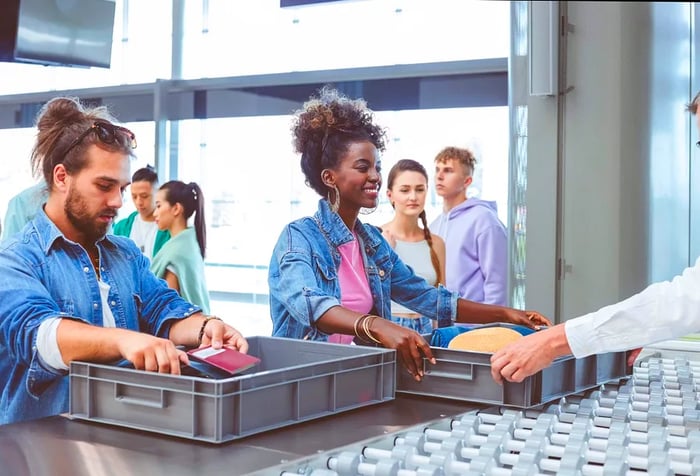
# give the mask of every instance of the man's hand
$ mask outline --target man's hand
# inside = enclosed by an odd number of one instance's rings
[[[231,326],[218,319],[212,319],[207,322],[204,331],[201,346],[211,345],[214,348],[220,348],[224,345],[232,347],[243,353],[247,353],[248,347],[248,343],[241,333]]]
[[[491,357],[491,373],[494,380],[500,384],[505,380],[515,382],[521,382],[527,377],[550,365],[554,359],[560,356],[569,354],[571,351],[568,344],[563,323],[554,327],[525,336],[508,345],[495,353]]]
[[[124,335],[119,336],[117,340],[117,346],[120,353],[123,357],[133,363],[135,369],[180,375],[180,364],[190,362],[184,352],[177,349],[172,341],[147,334],[131,331],[127,331]]]

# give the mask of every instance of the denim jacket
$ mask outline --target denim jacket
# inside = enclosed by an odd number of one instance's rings
[[[0,353],[3,357],[0,361],[0,424],[37,418],[68,411],[69,381],[65,371],[57,371],[43,363],[36,349],[37,329],[43,321],[50,318],[69,318],[100,326],[103,321],[102,303],[97,279],[87,253],[82,246],[66,238],[41,209],[34,219],[25,226],[21,232],[0,244]],[[193,314],[200,309],[181,298],[150,272],[148,260],[130,239],[108,235],[97,243],[101,261],[100,271],[103,281],[110,285],[108,300],[117,326],[167,338],[173,321]]]
[[[313,217],[307,217],[294,221],[284,228],[274,249],[269,268],[268,281],[270,293],[270,310],[273,323],[273,335],[277,336],[326,341],[329,336],[316,328],[316,321],[332,307],[341,305],[341,299],[338,271],[341,258],[337,247],[352,240],[354,236],[339,216],[331,211],[326,200],[321,198],[318,210]],[[439,327],[452,325],[456,314],[458,295],[441,286],[437,288],[430,285],[403,263],[376,227],[361,223],[358,219],[353,228],[358,238],[374,304],[372,312],[387,319],[391,317],[390,304],[392,299],[418,313],[436,319]]]

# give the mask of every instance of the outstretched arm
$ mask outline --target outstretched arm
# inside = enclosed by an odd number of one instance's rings
[[[188,362],[184,352],[177,350],[172,341],[147,334],[120,328],[106,328],[92,325],[73,319],[62,318],[58,326],[56,337],[62,360],[67,364],[75,360],[95,362],[108,362],[124,358],[133,363],[135,368],[164,373],[180,374],[180,362]]]
[[[533,328],[538,328],[538,326],[551,326],[552,324],[547,318],[534,311],[524,311],[507,307],[480,303],[459,298],[457,302],[457,322],[462,323],[471,323],[482,324],[498,322],[504,322],[521,325]]]
[[[549,329],[537,332],[521,338],[512,343],[493,354],[491,358],[491,370],[492,376],[496,382],[501,383],[505,380],[516,382],[521,382],[527,377],[550,365],[555,358],[570,354],[571,350],[567,341],[564,324],[560,324]]]

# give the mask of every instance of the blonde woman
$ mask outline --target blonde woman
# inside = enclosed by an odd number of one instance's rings
[[[394,219],[382,226],[382,233],[404,263],[410,266],[416,274],[422,277],[431,285],[436,286],[444,282],[445,258],[445,244],[441,238],[430,233],[424,208],[428,189],[428,176],[424,167],[414,160],[404,159],[396,163],[389,172],[387,180],[387,195],[395,212]],[[414,312],[402,305],[391,301],[391,320],[400,325],[411,328],[422,334],[430,333],[433,328],[431,319]]]

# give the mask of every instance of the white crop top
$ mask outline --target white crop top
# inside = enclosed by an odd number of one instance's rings
[[[396,240],[395,251],[405,264],[409,265],[417,275],[422,277],[433,286],[437,283],[438,277],[432,262],[430,250],[427,240],[415,242],[409,242]],[[391,306],[392,313],[410,313],[414,311],[392,301]]]

